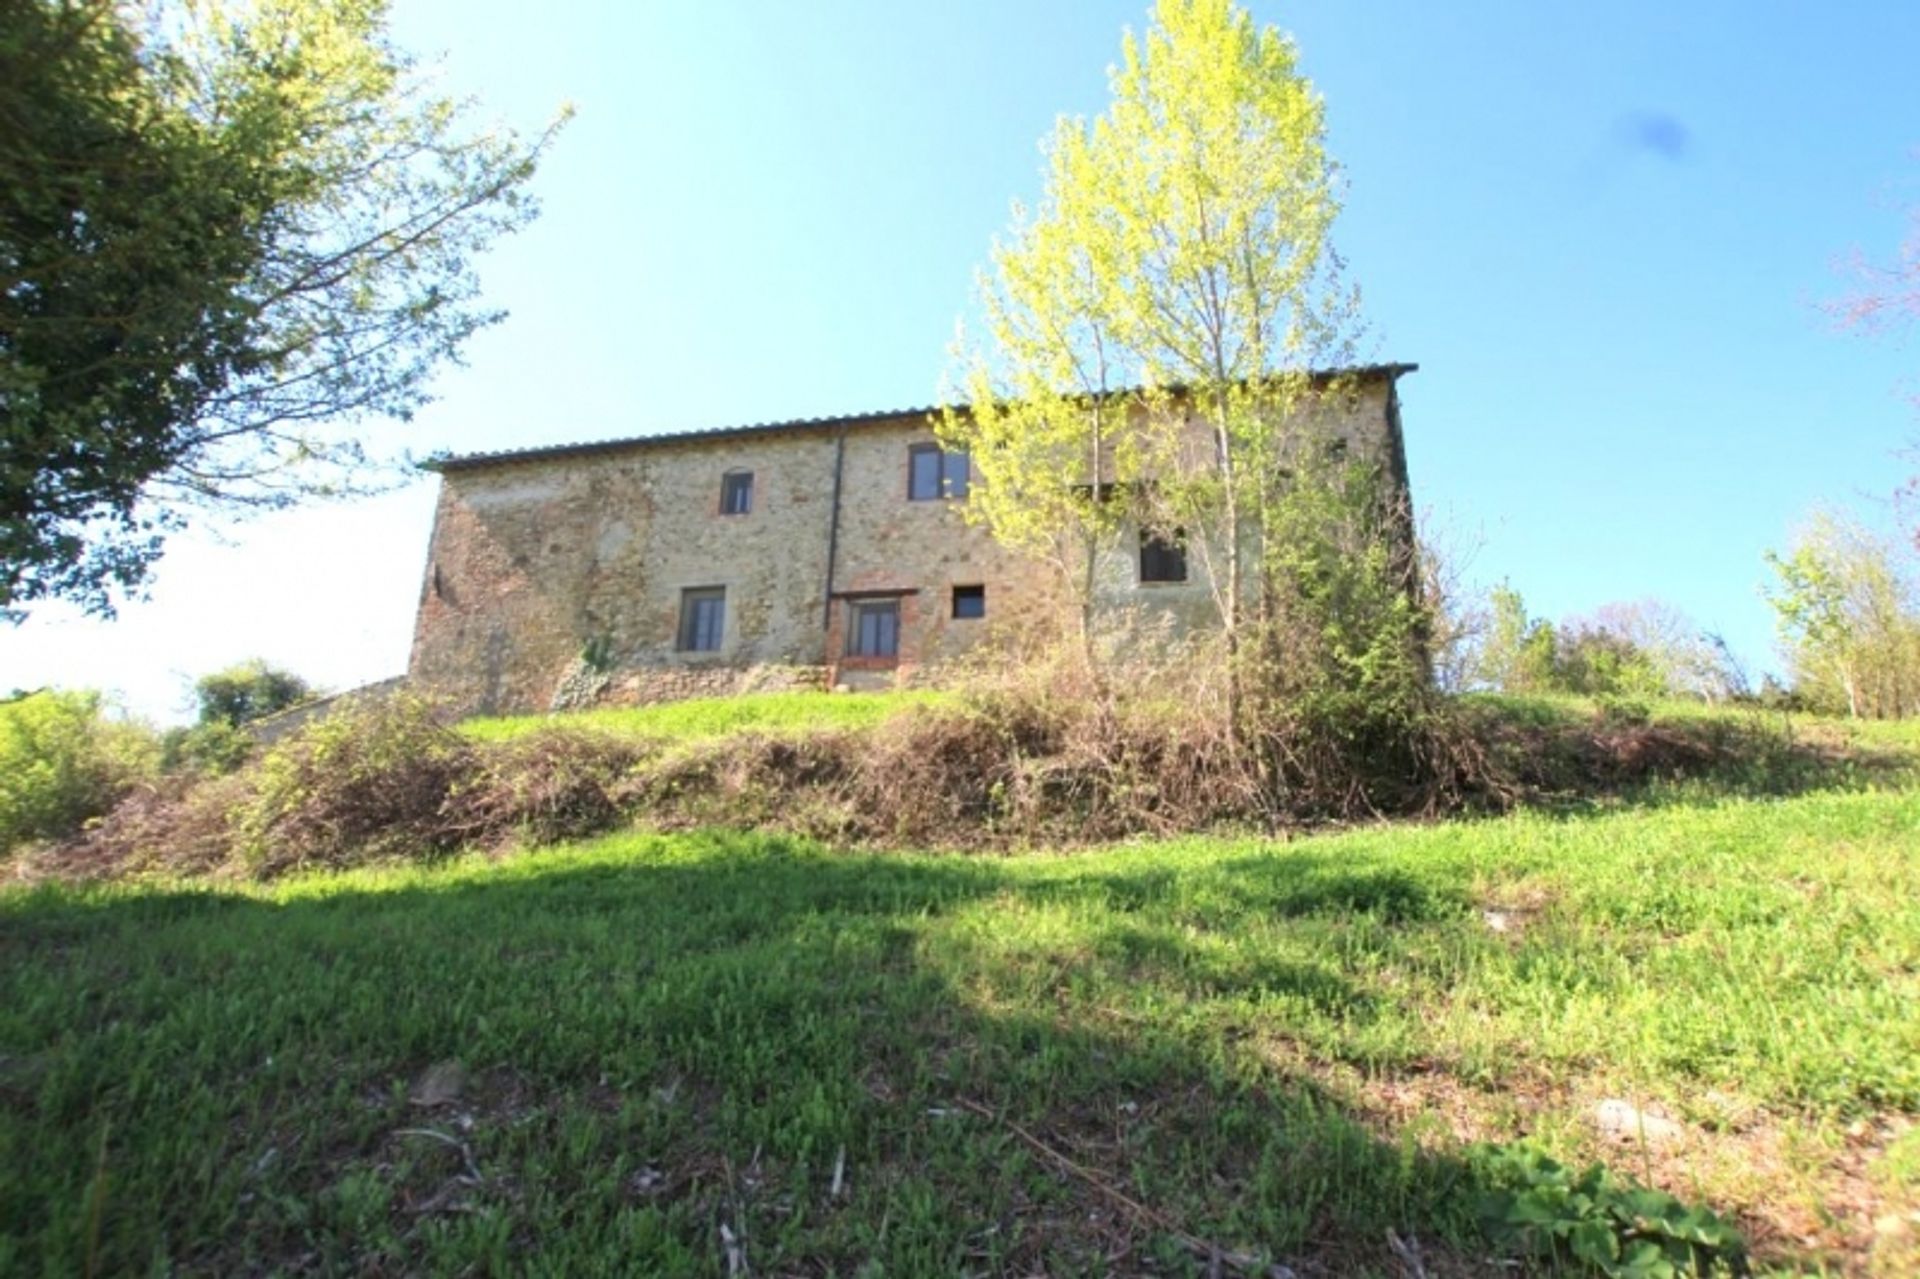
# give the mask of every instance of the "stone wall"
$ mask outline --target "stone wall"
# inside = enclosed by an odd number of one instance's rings
[[[702,437],[643,439],[601,448],[447,464],[422,586],[409,677],[468,713],[517,713],[595,702],[633,703],[770,688],[917,683],[997,629],[1058,626],[1065,598],[1059,569],[1045,560],[1012,554],[966,520],[961,502],[908,500],[908,447],[934,438],[924,416],[885,416]],[[1218,624],[1213,594],[1192,555],[1186,584],[1140,584],[1137,579],[1137,536],[1131,529],[1098,563],[1097,605],[1135,630],[1184,630]],[[1365,387],[1355,403],[1317,408],[1312,430],[1335,431],[1369,447],[1388,438],[1390,382]],[[850,611],[860,599],[897,599],[901,636],[897,661],[848,657]],[[717,652],[678,652],[676,646],[685,590],[724,589],[722,644]],[[740,469],[753,472],[751,511],[722,513],[723,477]],[[954,618],[954,587],[985,587],[986,617]],[[832,497],[837,459],[842,472],[837,540]]]
[[[407,676],[394,676],[386,679],[301,703],[276,713],[241,725],[242,729],[257,743],[263,746],[272,745],[339,710],[399,693],[407,687]]]
[[[412,678],[474,714],[534,711],[579,698],[576,668],[585,655],[609,672],[599,699],[638,702],[703,693],[836,681],[846,646],[847,594],[901,591],[901,671],[969,648],[982,623],[951,619],[952,585],[986,585],[989,616],[1046,608],[1047,568],[1005,553],[984,530],[967,525],[956,503],[907,499],[907,448],[933,437],[923,418],[873,420],[846,430],[832,601],[826,583],[834,472],[841,431],[806,428],[725,438],[638,442],[630,449],[582,456],[509,460],[445,471],[421,594],[410,668]],[[683,591],[714,586],[725,590],[721,648],[716,652],[676,652]],[[723,476],[742,468],[753,472],[753,509],[744,515],[720,512]]]

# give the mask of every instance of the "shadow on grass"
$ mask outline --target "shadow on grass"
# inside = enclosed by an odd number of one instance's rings
[[[208,1272],[469,1272],[540,1267],[573,1273],[727,1274],[730,1245],[759,1273],[1003,1274],[1207,1273],[1181,1231],[1240,1256],[1322,1263],[1340,1274],[1388,1264],[1387,1230],[1420,1239],[1437,1269],[1484,1252],[1472,1219],[1479,1186],[1467,1164],[1374,1129],[1315,1080],[1236,1047],[1246,1035],[1284,1035],[1286,1010],[1362,1006],[1369,996],[1328,965],[1243,958],[1144,908],[1171,888],[1160,868],[1061,883],[985,861],[837,857],[781,839],[706,834],[436,884],[268,900],[198,893],[18,896],[0,914],[0,1271],[53,1273],[173,1267]],[[1286,919],[1420,921],[1461,907],[1391,870],[1351,872],[1282,855],[1228,866],[1231,892]],[[456,1060],[464,1074],[450,1098],[421,1094],[423,1071]],[[1224,991],[1260,1013],[1225,1014],[1205,997]]]

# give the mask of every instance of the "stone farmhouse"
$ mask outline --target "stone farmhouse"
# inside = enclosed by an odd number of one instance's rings
[[[522,713],[590,703],[636,703],[755,690],[890,684],[928,678],[1004,624],[1035,620],[1062,608],[1057,569],[1004,548],[961,513],[975,475],[965,453],[942,452],[923,408],[449,457],[429,464],[442,478],[410,657],[409,680],[470,713]],[[1135,530],[1098,570],[1097,606],[1165,613],[1178,629],[1219,623],[1214,593],[1183,549]],[[1404,492],[1407,483],[1396,380],[1417,366],[1397,363],[1341,372],[1352,392],[1308,407],[1320,428],[1377,457]]]

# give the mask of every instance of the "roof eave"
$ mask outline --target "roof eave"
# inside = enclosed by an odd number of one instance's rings
[[[448,454],[432,456],[416,464],[418,469],[442,475],[498,465],[545,461],[649,448],[722,441],[756,435],[851,429],[905,419],[928,417],[943,410],[938,405],[715,428],[462,455]],[[1317,382],[1330,382],[1340,378],[1385,379],[1392,382],[1419,369],[1418,363],[1400,362],[1315,371],[1310,376]],[[968,404],[950,406],[957,412],[967,412]]]

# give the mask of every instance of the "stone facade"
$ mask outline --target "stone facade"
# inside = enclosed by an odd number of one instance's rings
[[[515,713],[599,702],[632,703],[761,689],[885,684],[920,679],[1005,625],[1044,623],[1062,612],[1057,572],[1046,562],[1011,553],[964,519],[959,499],[909,500],[911,449],[934,443],[926,410],[445,459],[408,677],[469,713]],[[1103,557],[1097,595],[1103,608],[1170,611],[1184,629],[1215,619],[1212,591],[1196,572],[1186,583],[1139,584],[1132,548]],[[1408,366],[1392,366],[1362,380],[1360,394],[1325,428],[1400,456],[1394,378]],[[848,638],[863,605],[891,603],[897,616],[897,652],[886,657],[854,656]],[[721,593],[716,648],[688,652],[689,593]],[[725,506],[728,474],[751,473],[749,510],[729,514]],[[955,589],[984,587],[984,617],[956,616]]]

